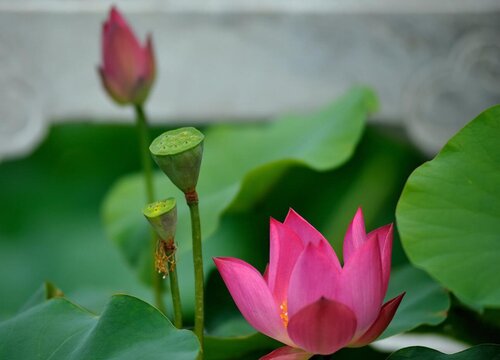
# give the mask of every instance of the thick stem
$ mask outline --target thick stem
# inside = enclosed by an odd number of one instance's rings
[[[171,292],[173,306],[174,314],[174,325],[178,328],[182,328],[183,323],[182,318],[182,310],[180,294],[178,282],[177,271],[176,266],[174,265],[173,269],[169,273]],[[171,255],[174,256],[173,260],[175,264],[175,255]]]
[[[150,142],[146,117],[142,105],[136,105],[135,107],[137,132],[139,139],[139,146],[141,155],[146,197],[148,203],[154,202],[153,172],[152,169],[152,160],[149,151],[149,144]],[[160,275],[156,271],[154,264],[152,267],[152,276],[154,291],[155,303],[157,307],[161,312],[166,313],[166,310],[163,302],[162,293],[162,283]],[[157,238],[152,232],[151,239],[151,253],[154,259]]]
[[[203,359],[203,350],[204,312],[204,285],[203,262],[202,254],[201,231],[200,219],[198,203],[198,197],[195,190],[186,194],[186,200],[190,210],[192,233],[192,238],[193,256],[195,279],[195,322],[194,331],[200,342],[200,354],[198,359]]]

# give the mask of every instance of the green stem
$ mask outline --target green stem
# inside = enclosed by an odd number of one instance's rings
[[[194,264],[195,282],[195,322],[194,331],[198,338],[200,343],[200,353],[198,359],[203,359],[203,353],[204,343],[203,339],[204,323],[204,285],[203,262],[202,254],[201,231],[197,191],[195,190],[185,194],[187,203],[189,207],[190,211],[192,234],[193,260]]]
[[[169,272],[170,283],[172,300],[174,313],[174,325],[178,328],[182,328],[183,323],[182,318],[182,310],[180,294],[178,282],[177,272],[177,268],[174,266],[173,270]],[[175,255],[171,255],[174,256],[173,262],[176,266],[176,263]]]
[[[148,203],[154,202],[154,193],[153,180],[152,161],[149,152],[149,147],[150,141],[146,117],[142,105],[135,105],[136,121],[136,125],[139,139],[139,143],[144,180],[146,197]],[[154,291],[155,303],[157,307],[161,312],[166,313],[165,307],[163,303],[162,294],[162,283],[160,275],[156,271],[154,264],[152,267],[152,276]],[[154,259],[156,244],[156,237],[152,232],[151,239],[151,253]]]
[[[150,141],[146,117],[143,109],[142,105],[135,105],[137,133],[138,132],[142,166],[143,170],[144,179],[147,202],[150,203],[154,201],[153,175],[152,166],[152,160],[149,151],[149,147]]]

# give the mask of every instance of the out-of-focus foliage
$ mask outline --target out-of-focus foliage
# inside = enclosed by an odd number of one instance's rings
[[[26,159],[11,161],[0,164],[0,294],[0,318],[5,318],[15,312],[45,280],[49,280],[61,287],[69,298],[94,311],[100,310],[114,292],[121,292],[136,295],[146,300],[150,298],[150,292],[139,284],[134,273],[126,266],[113,246],[107,239],[100,223],[99,210],[101,201],[114,180],[124,174],[135,171],[140,167],[135,130],[129,126],[116,126],[71,124],[54,126],[46,140],[35,153]]]
[[[56,298],[39,304],[0,324],[0,359],[47,359],[58,360],[111,359],[130,360],[145,359],[158,360],[163,359],[194,360],[199,350],[199,344],[194,334],[190,331],[177,329],[160,313],[150,305],[134,297],[123,295],[115,295],[110,301],[101,315],[97,316],[62,298]]]
[[[211,236],[217,228],[223,211],[247,209],[260,201],[265,201],[265,197],[272,187],[290,167],[299,165],[319,170],[328,170],[339,166],[351,156],[361,136],[368,114],[376,109],[376,98],[372,91],[364,88],[355,88],[328,107],[309,116],[288,116],[268,124],[246,125],[217,125],[206,131],[204,156],[197,190],[200,196],[201,223],[205,249],[214,248],[216,256],[227,252],[226,247],[231,245]],[[110,237],[120,248],[131,265],[143,274],[143,279],[150,280],[150,253],[144,245],[149,229],[139,210],[146,204],[141,175],[137,175],[120,180],[111,191],[104,204],[103,211],[104,223]],[[178,200],[178,224],[177,228],[178,258],[181,292],[184,302],[184,308],[190,313],[193,308],[193,285],[190,226],[188,207]],[[183,194],[160,172],[156,177],[156,192],[159,198],[174,196],[182,200]],[[208,258],[205,263],[208,270],[214,266]]]
[[[407,292],[394,318],[387,329],[380,337],[383,338],[410,330],[421,324],[437,325],[446,319],[450,301],[446,290],[433,280],[424,272],[409,265],[404,265],[392,271],[389,289],[386,298],[388,300],[396,296],[403,291]]]
[[[44,354],[55,351],[55,357],[111,354],[118,345],[131,358],[136,355],[133,341],[105,342],[93,326],[104,322],[110,333],[122,331],[124,340],[142,336],[142,321],[149,319],[167,332],[152,338],[146,348],[152,351],[175,338],[180,345],[170,350],[189,353],[185,358],[193,358],[192,335],[175,331],[164,317],[153,308],[132,297],[118,296],[105,306],[111,294],[122,291],[149,300],[151,291],[139,283],[137,272],[149,277],[148,226],[141,213],[144,191],[140,176],[121,176],[138,171],[139,166],[136,135],[133,128],[118,126],[86,125],[61,125],[53,128],[46,142],[30,158],[0,164],[0,289],[0,317],[12,317],[0,325],[0,357],[9,358],[11,349],[21,343],[27,359],[31,358],[34,338],[42,339]],[[208,129],[204,163],[200,177],[200,194],[207,280],[206,287],[206,359],[254,359],[281,345],[253,331],[239,313],[211,262],[211,256],[232,256],[244,259],[262,271],[269,258],[269,216],[283,220],[289,207],[293,207],[324,234],[341,256],[341,244],[348,224],[359,205],[363,208],[368,231],[393,221],[396,205],[406,180],[423,159],[411,148],[388,131],[364,127],[366,115],[375,108],[373,94],[365,89],[355,89],[326,110],[310,117],[287,117],[273,124],[215,126]],[[436,159],[418,169],[409,180],[398,210],[398,221],[410,259],[432,276],[408,263],[396,231],[393,255],[393,266],[388,297],[407,290],[400,308],[383,337],[426,324],[425,330],[434,329],[451,333],[452,322],[431,328],[445,319],[450,306],[449,295],[432,277],[436,278],[462,299],[477,305],[496,306],[497,277],[483,277],[498,270],[498,261],[489,258],[497,249],[498,212],[499,183],[497,138],[500,110],[494,108],[480,116],[453,139]],[[163,175],[157,174],[156,186],[162,196],[177,196],[179,201],[179,270],[186,316],[192,313],[192,276],[188,214],[181,195]],[[419,348],[399,351],[390,360],[413,358],[435,360],[463,360],[460,354],[449,356]],[[387,356],[368,348],[342,350],[334,355],[335,359],[383,359]],[[27,300],[45,279],[53,281],[72,299],[95,312],[105,309],[100,318],[60,298],[63,294],[53,286],[43,287]],[[106,237],[99,220],[99,206],[109,188],[104,214],[107,230],[125,256],[120,257]],[[487,315],[491,329],[499,325],[493,308],[482,315],[475,314],[478,327]],[[482,356],[495,348],[477,347],[465,354]],[[459,262],[454,272],[449,271],[453,259]],[[58,341],[68,341],[58,348],[51,346]],[[123,329],[129,322],[133,325],[128,333]],[[42,318],[52,326],[42,328]],[[92,334],[90,343],[81,334]],[[184,358],[166,352],[169,358]],[[169,330],[179,336],[170,338]],[[74,338],[66,336],[76,330]]]
[[[318,172],[300,167],[293,167],[274,185],[264,200],[255,205],[253,211],[235,214],[231,212],[223,216],[221,225],[213,236],[216,241],[232,245],[228,252],[219,255],[240,257],[263,270],[268,259],[269,215],[283,221],[289,206],[297,210],[321,230],[334,245],[338,255],[342,253],[340,245],[348,225],[358,206],[364,207],[368,231],[393,221],[396,204],[406,179],[412,170],[420,163],[421,159],[412,149],[391,137],[368,127],[351,161],[337,169],[327,172]],[[435,325],[443,321],[446,317],[449,306],[449,298],[445,290],[424,273],[408,264],[395,233],[393,268],[388,297],[407,291],[405,298],[383,337],[411,329],[423,324]],[[240,315],[218,274],[214,272],[210,275],[207,285],[207,330],[211,334],[223,337],[233,337],[251,334],[253,330]],[[241,247],[253,250],[252,254],[242,251]],[[296,189],[305,189],[307,196]]]
[[[428,360],[500,360],[500,345],[479,345],[458,353],[449,355],[438,352],[438,351],[422,347],[411,347],[400,350],[390,356],[387,360],[405,360],[409,359]]]
[[[404,247],[411,261],[428,272],[463,301],[481,307],[500,307],[500,129],[500,105],[485,111],[465,127],[449,141],[435,159],[419,167],[410,177],[406,185],[397,209],[397,219]]]

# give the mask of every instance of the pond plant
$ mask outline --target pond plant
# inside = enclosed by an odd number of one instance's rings
[[[6,307],[0,323],[0,359],[41,359],[206,360],[253,359],[274,360],[345,359],[500,360],[500,105],[485,110],[455,135],[433,159],[427,159],[408,144],[365,121],[378,107],[377,97],[369,87],[354,87],[329,105],[311,114],[286,116],[269,123],[203,125],[203,132],[193,127],[150,127],[145,106],[157,76],[152,37],[141,43],[120,11],[112,7],[102,29],[102,62],[97,68],[104,90],[117,105],[133,107],[136,120],[135,131],[115,127],[64,125],[54,128],[43,146],[30,158],[0,165],[0,195],[4,204],[0,219],[1,253],[15,243],[35,269],[49,268],[56,283],[45,282],[22,306],[16,292],[0,277]],[[458,343],[463,350],[450,355],[418,345],[390,352],[378,346],[376,341],[402,333],[445,337]],[[85,264],[66,279],[52,261],[71,256]],[[100,233],[101,225],[122,256],[123,268],[106,250]],[[88,285],[90,273],[91,283],[106,282],[115,294],[104,305],[101,293]],[[70,144],[91,144],[68,154],[71,161],[57,161]],[[143,171],[133,175],[115,159],[122,159]],[[89,215],[102,198],[101,221]],[[69,205],[59,195],[62,189],[71,189]],[[40,256],[36,246],[49,248],[51,257]],[[32,202],[33,192],[42,193],[44,201]],[[76,212],[66,211],[76,202],[81,206]],[[30,288],[28,279],[15,285]],[[24,202],[31,205],[18,209],[14,205]],[[25,219],[32,224],[20,230]]]

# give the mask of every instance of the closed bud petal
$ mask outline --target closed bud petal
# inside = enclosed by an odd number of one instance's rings
[[[128,104],[140,105],[146,100],[155,77],[155,63],[151,37],[148,37],[146,44],[142,46],[126,21],[115,6],[111,8],[108,18],[103,26],[102,35],[102,63],[99,67],[99,73],[103,86],[113,100],[121,105]]]
[[[194,193],[197,185],[203,152],[203,147],[204,135],[196,129],[191,127],[187,127],[165,132],[154,140],[150,146],[150,151],[155,161],[161,169],[180,190],[187,194]]]
[[[175,236],[177,220],[177,211],[175,198],[169,198],[164,200],[158,201],[147,205],[143,210],[144,215],[151,225],[158,236],[163,240],[172,240]]]

